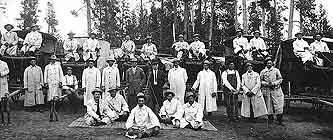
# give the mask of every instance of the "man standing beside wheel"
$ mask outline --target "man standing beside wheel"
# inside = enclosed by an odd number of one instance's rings
[[[36,59],[34,56],[30,61],[30,66],[25,69],[24,74],[24,88],[25,92],[24,101],[24,107],[34,107],[39,111],[41,110],[40,105],[44,104],[44,95],[42,89],[44,82],[42,69],[38,66],[36,64]]]
[[[48,87],[47,101],[50,101],[56,96],[60,97],[61,96],[61,92],[63,77],[63,73],[62,69],[60,65],[55,63],[55,62],[57,59],[58,58],[54,55],[53,54],[50,58],[50,64],[48,64],[45,68],[44,74],[44,78],[45,86]]]
[[[283,113],[284,99],[284,95],[282,91],[281,86],[282,80],[283,80],[280,72],[279,69],[273,67],[273,63],[270,57],[265,60],[266,65],[265,69],[261,71],[260,75],[261,83],[261,90],[263,94],[265,100],[266,106],[268,112],[268,116],[269,122],[273,122],[274,118],[274,115],[276,115],[278,123],[278,124],[283,125],[282,122]]]
[[[95,63],[94,59],[89,59],[88,62],[88,67],[85,69],[84,69],[82,77],[82,87],[84,91],[84,105],[87,106],[87,101],[93,99],[93,95],[92,93],[95,89],[100,87],[101,83],[101,76],[100,71],[98,68],[94,67],[94,63]]]

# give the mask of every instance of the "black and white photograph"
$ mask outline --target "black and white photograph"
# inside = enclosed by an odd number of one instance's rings
[[[156,140],[333,140],[333,7],[333,0],[0,0],[0,140],[129,140],[133,139]]]

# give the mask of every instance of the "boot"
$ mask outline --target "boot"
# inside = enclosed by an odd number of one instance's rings
[[[271,113],[271,115],[268,115],[268,122],[271,123],[274,121],[274,117]]]
[[[278,114],[277,116],[277,120],[279,125],[284,125],[282,120],[283,116],[283,114]]]

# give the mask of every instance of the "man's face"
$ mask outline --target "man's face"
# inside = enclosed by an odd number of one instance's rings
[[[168,101],[171,101],[173,97],[173,95],[172,94],[168,94],[166,97]]]
[[[256,38],[260,37],[260,34],[259,33],[255,33],[254,35]]]
[[[126,35],[125,39],[128,40],[130,40],[130,36],[128,35]]]
[[[247,69],[248,72],[252,72],[253,71],[253,67],[252,66],[248,66]]]
[[[229,69],[232,70],[236,67],[235,66],[234,63],[230,63],[229,65]]]
[[[117,92],[116,90],[112,90],[111,92],[110,90],[110,95],[111,97],[115,97]]]
[[[136,67],[137,66],[137,62],[131,62],[132,66],[132,67]]]
[[[316,35],[315,38],[315,40],[320,41],[322,38],[322,36],[320,35]]]
[[[115,61],[108,61],[109,66],[113,66],[114,62]]]
[[[209,67],[209,65],[205,63],[203,66],[203,67],[206,71]]]
[[[199,37],[195,37],[194,39],[195,41],[199,41]]]
[[[93,34],[92,33],[90,37],[93,39],[95,39],[97,37]]]
[[[184,41],[184,38],[183,37],[179,37],[179,41]]]
[[[67,70],[67,75],[72,75],[72,70],[68,69],[70,70]]]
[[[153,64],[152,67],[155,71],[156,70],[158,69],[158,64]]]
[[[141,108],[144,104],[145,102],[145,99],[141,97],[139,98],[138,99],[138,104]]]
[[[242,32],[237,32],[237,36],[240,37],[242,36]]]
[[[35,25],[32,29],[32,31],[37,31],[38,29],[37,25],[36,27]]]
[[[296,37],[299,39],[302,39],[304,37],[300,34],[299,33]]]
[[[100,93],[99,92],[95,92],[94,94],[94,98],[95,100],[99,100],[100,98]]]
[[[67,35],[69,36],[69,39],[73,39],[74,35],[72,34]]]
[[[52,64],[55,63],[55,59],[51,59],[50,61]]]
[[[35,61],[34,59],[30,61],[30,64],[33,66],[37,65],[36,64],[36,59]]]
[[[273,64],[274,63],[270,60],[266,62],[266,66],[269,68],[271,68]]]
[[[178,62],[174,62],[174,66],[177,67],[179,66],[179,62],[177,61]]]
[[[152,41],[152,39],[147,39],[147,43],[151,43]]]
[[[94,64],[95,63],[90,61],[88,64],[89,67],[92,68]]]
[[[192,96],[188,97],[188,102],[191,104],[193,104],[195,99],[193,98],[195,97]]]

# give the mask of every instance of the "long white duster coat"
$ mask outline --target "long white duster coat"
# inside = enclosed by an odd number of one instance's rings
[[[86,88],[86,90],[84,94],[84,104],[86,107],[88,101],[91,99],[93,99],[92,91],[96,88],[99,88],[101,84],[101,74],[99,69],[95,67],[90,68],[88,67],[83,71],[82,80],[82,88]]]
[[[24,88],[28,88],[27,89],[26,93],[25,91],[24,106],[32,106],[40,104],[44,104],[44,95],[42,89],[42,85],[44,84],[43,75],[42,69],[38,66],[30,66],[26,68],[24,72]]]
[[[214,72],[208,69],[209,70],[203,70],[198,73],[197,79],[193,85],[193,87],[191,88],[196,89],[199,85],[199,91],[198,100],[201,105],[205,108],[207,112],[217,111],[216,96],[214,97],[212,97],[212,93],[216,93],[217,91],[217,82],[216,77]]]
[[[60,65],[56,63],[52,64],[50,63],[45,67],[44,76],[44,83],[45,81],[48,85],[48,90],[47,101],[48,101],[52,100],[54,96],[61,96],[61,89],[59,85],[59,83],[63,81],[63,73],[62,69]]]
[[[186,87],[186,83],[188,78],[186,71],[184,68],[178,67],[179,68],[173,67],[175,68],[170,69],[168,75],[168,80],[170,84],[170,90],[175,93],[175,98],[179,98],[178,99],[182,104],[184,104],[184,99]]]
[[[254,117],[258,117],[267,114],[267,110],[265,105],[265,101],[264,100],[263,95],[260,89],[261,84],[260,79],[260,75],[256,72],[246,72],[246,73],[242,75],[242,88],[244,91],[244,93],[242,101],[241,111],[241,115],[245,117],[250,117],[250,104],[252,104],[253,111]],[[250,97],[246,95],[247,92],[251,92],[255,94],[254,96]]]
[[[9,70],[8,66],[6,62],[0,60],[0,98],[5,96],[5,94],[9,92],[8,89],[8,78]]]

